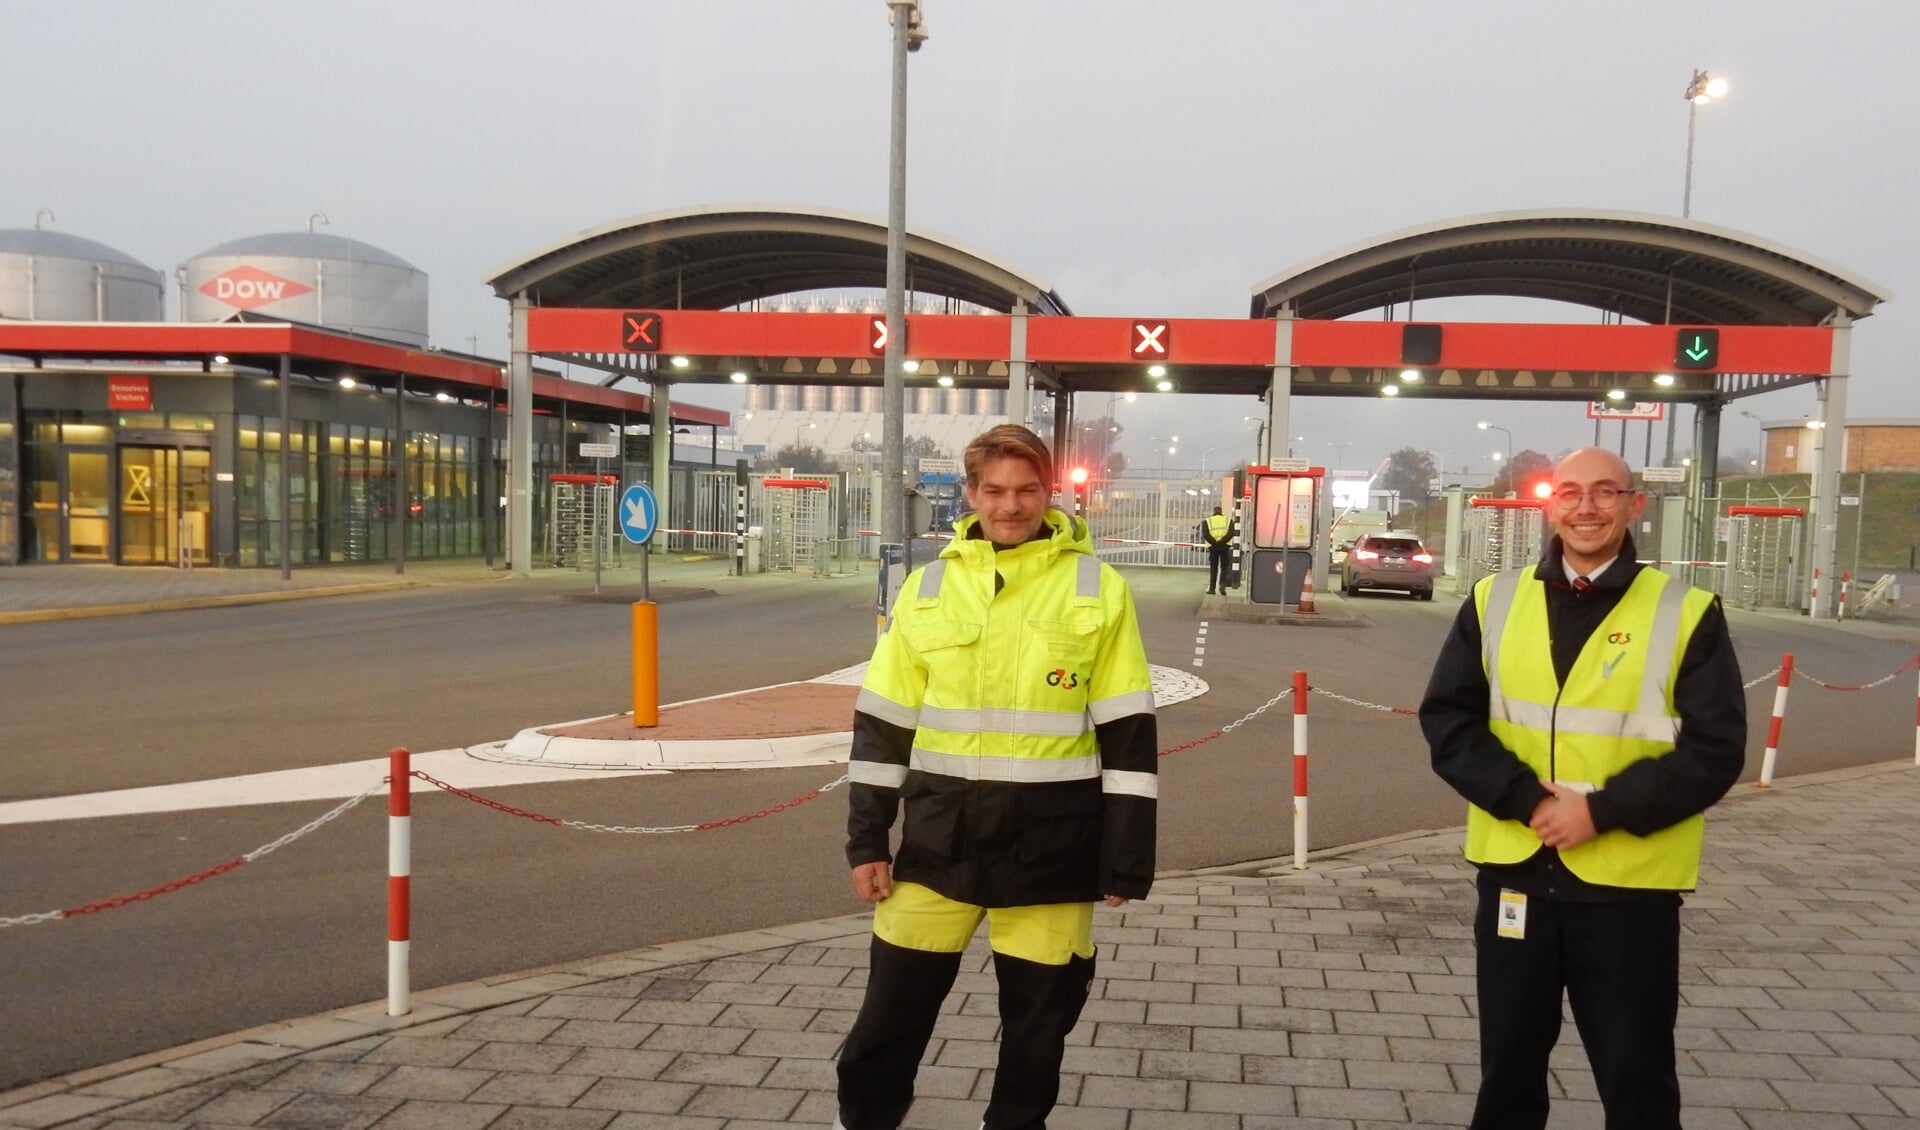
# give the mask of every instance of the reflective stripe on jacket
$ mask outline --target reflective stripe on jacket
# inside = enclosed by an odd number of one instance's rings
[[[1545,589],[1532,566],[1482,579],[1475,588],[1489,692],[1489,726],[1493,734],[1541,778],[1590,791],[1604,788],[1608,780],[1636,761],[1663,756],[1673,749],[1680,721],[1673,694],[1682,655],[1713,597],[1653,569],[1640,570],[1618,603],[1586,641],[1563,686],[1555,679]],[[1569,869],[1588,883],[1642,889],[1691,890],[1697,881],[1704,822],[1697,814],[1644,837],[1615,829],[1559,854]],[[1539,850],[1540,839],[1521,821],[1500,819],[1470,804],[1465,856],[1476,863],[1515,864]]]
[[[989,907],[1089,900],[1111,893],[1140,898],[1152,881],[1157,785],[1153,693],[1130,591],[1119,574],[1095,558],[1084,522],[1049,509],[1046,537],[1001,552],[973,534],[978,519],[963,518],[940,558],[907,578],[871,661],[856,707],[856,738],[850,763],[850,862],[878,855],[893,817],[891,800],[862,790],[894,794],[907,810],[894,875],[960,901]]]

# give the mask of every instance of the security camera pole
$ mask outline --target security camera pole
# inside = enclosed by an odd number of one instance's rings
[[[905,220],[907,56],[925,37],[918,0],[886,0],[893,33],[889,206],[886,258],[886,314],[887,332],[883,364],[883,422],[881,512],[881,541],[905,546],[906,540],[904,481],[904,378],[902,369],[905,328],[905,277],[904,260]]]

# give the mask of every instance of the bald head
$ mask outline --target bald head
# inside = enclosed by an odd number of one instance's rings
[[[1618,556],[1629,537],[1631,526],[1643,513],[1647,500],[1634,489],[1630,468],[1620,456],[1595,446],[1574,451],[1557,462],[1552,475],[1552,498],[1547,512],[1560,538],[1564,560],[1578,573],[1588,573]]]
[[[1597,447],[1586,447],[1574,451],[1563,457],[1555,466],[1552,476],[1554,483],[1571,482],[1582,484],[1594,481],[1609,480],[1623,487],[1631,485],[1632,480],[1630,468],[1622,458],[1613,452]]]

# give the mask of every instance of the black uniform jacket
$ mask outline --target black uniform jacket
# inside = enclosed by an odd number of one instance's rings
[[[1675,700],[1681,728],[1672,752],[1633,764],[1587,797],[1596,830],[1647,835],[1704,811],[1725,794],[1743,771],[1747,736],[1745,695],[1724,612],[1715,599],[1689,641],[1676,683]],[[1475,598],[1464,601],[1439,655],[1418,714],[1435,772],[1462,796],[1497,817],[1527,822],[1537,802],[1549,795],[1533,772],[1489,731],[1489,688],[1483,663],[1481,626]],[[1589,636],[1619,601],[1641,566],[1629,535],[1618,556],[1583,593],[1567,584],[1559,537],[1552,537],[1535,572],[1545,582],[1553,666],[1562,686]],[[1672,895],[1584,883],[1560,864],[1557,852],[1544,846],[1534,856],[1516,865],[1481,865],[1481,870],[1506,886],[1534,896],[1591,901]]]

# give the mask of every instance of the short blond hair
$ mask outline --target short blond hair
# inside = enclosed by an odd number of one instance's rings
[[[969,488],[977,487],[985,464],[990,461],[1007,458],[1019,459],[1032,466],[1042,483],[1051,489],[1055,486],[1052,457],[1044,441],[1029,428],[1008,424],[991,428],[971,441],[965,450],[963,458],[966,481]]]

